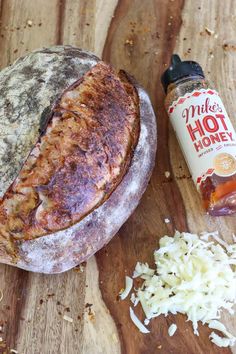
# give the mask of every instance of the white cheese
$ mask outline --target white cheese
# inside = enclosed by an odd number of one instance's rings
[[[131,319],[135,325],[136,325],[140,332],[147,334],[145,333],[150,333],[150,332],[143,324],[138,318],[135,314],[132,308],[130,306],[130,315]]]
[[[173,336],[175,333],[177,329],[177,325],[175,324],[173,324],[169,327],[168,332],[169,336]]]
[[[234,345],[234,341],[233,343],[232,340],[226,337],[221,337],[214,332],[213,331],[210,335],[211,341],[215,344],[220,347],[226,347]]]
[[[154,252],[154,256],[156,267],[152,270],[147,263],[143,264],[138,261],[132,278],[141,277],[144,281],[140,289],[134,289],[135,293],[132,296],[132,301],[136,304],[140,302],[146,316],[147,321],[162,314],[166,316],[170,313],[174,314],[179,313],[186,314],[188,319],[192,322],[194,333],[198,336],[198,322],[200,321],[204,324],[208,324],[210,328],[219,330],[225,337],[222,338],[213,332],[210,337],[213,342],[220,346],[233,345],[236,339],[234,336],[229,333],[221,322],[217,321],[220,317],[223,308],[233,316],[234,312],[233,307],[236,302],[236,244],[228,245],[225,241],[221,240],[217,232],[201,234],[200,235],[176,231],[174,237],[165,236],[160,239],[160,248]],[[208,242],[209,237],[213,237],[214,241]],[[175,327],[170,327],[169,330],[171,334]]]
[[[124,300],[129,294],[132,288],[133,284],[133,279],[127,276],[125,278],[125,288],[124,290],[120,295],[121,300]]]

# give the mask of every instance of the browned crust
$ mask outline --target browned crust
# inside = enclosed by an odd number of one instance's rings
[[[111,67],[103,62],[99,62],[80,80],[69,87],[62,95],[52,110],[52,115],[46,130],[42,135],[27,159],[15,182],[11,185],[1,202],[0,209],[0,236],[8,240],[17,239],[25,240],[45,235],[68,227],[78,222],[107,199],[121,181],[128,168],[139,134],[139,113],[138,96],[136,90],[122,73],[119,78]]]
[[[36,239],[18,243],[19,251],[19,259],[16,266],[31,271],[46,273],[59,273],[65,271],[86,260],[106,244],[118,231],[121,226],[132,213],[138,204],[142,195],[146,188],[152,172],[155,162],[157,138],[156,125],[156,120],[149,97],[142,88],[137,87],[140,103],[140,113],[141,129],[138,143],[136,147],[128,170],[121,182],[106,201],[100,207],[96,209],[79,222],[66,230],[57,232],[51,235],[40,237]],[[6,263],[13,264],[10,260],[5,260]],[[133,85],[134,80],[128,77]]]
[[[128,167],[138,137],[139,125],[138,96],[127,79],[123,85],[109,65],[100,62],[85,75],[83,79],[75,83],[65,91],[53,109],[51,120],[46,130],[28,158],[17,179],[9,189],[2,200],[0,212],[3,226],[4,220],[8,220],[7,228],[14,238],[27,239],[65,228],[78,221],[106,200],[122,179]],[[42,210],[39,216],[37,216],[40,206]],[[75,94],[75,98],[70,97]]]
[[[157,138],[156,131],[156,121],[149,97],[144,90],[137,85],[133,78],[123,72],[120,74],[124,87],[138,92],[137,102],[139,103],[140,115],[140,132],[137,145],[134,149],[129,166],[121,181],[111,194],[110,197],[97,208],[92,211],[80,221],[69,227],[64,230],[54,232],[50,234],[30,240],[15,240],[14,245],[19,256],[13,260],[9,253],[12,252],[12,248],[6,252],[6,248],[12,245],[8,242],[4,247],[1,243],[6,239],[0,239],[0,262],[10,264],[31,271],[46,273],[59,273],[67,270],[87,259],[96,252],[114,236],[121,226],[127,219],[136,207],[142,195],[145,190],[155,162],[155,158]],[[81,71],[84,72],[88,70],[87,68],[95,65],[94,58],[88,53],[77,49],[77,55],[82,58],[81,62],[77,62]],[[55,52],[60,56],[66,54],[67,47],[56,47]],[[53,49],[47,49],[47,55],[54,55]],[[59,89],[64,90],[64,83],[61,81]]]

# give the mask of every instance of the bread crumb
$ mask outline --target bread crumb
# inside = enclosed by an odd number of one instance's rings
[[[95,313],[91,311],[90,312],[89,314],[88,312],[88,317],[90,321],[95,321]]]
[[[156,348],[161,349],[162,347],[162,345],[160,345]]]
[[[165,177],[168,178],[170,177],[170,172],[169,171],[165,171]]]
[[[30,28],[31,26],[32,28],[33,22],[32,20],[28,20],[27,23],[27,24]]]
[[[208,27],[205,27],[205,30],[208,35],[213,35],[214,33],[214,31],[209,29]]]
[[[133,40],[131,39],[126,39],[125,42],[126,46],[127,45],[133,46]]]
[[[14,349],[10,349],[10,353],[13,353],[18,354],[18,351]]]
[[[167,218],[165,218],[164,221],[166,224],[170,223],[170,220]]]

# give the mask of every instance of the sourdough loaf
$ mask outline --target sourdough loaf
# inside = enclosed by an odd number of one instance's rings
[[[28,270],[47,273],[57,273],[67,270],[87,259],[111,239],[136,207],[147,185],[155,159],[156,143],[156,128],[155,117],[147,94],[124,72],[116,73],[113,68],[92,54],[69,46],[60,46],[33,52],[0,73],[0,130],[0,261]]]

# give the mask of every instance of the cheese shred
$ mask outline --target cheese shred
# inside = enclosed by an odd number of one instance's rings
[[[122,300],[124,300],[129,294],[132,288],[133,284],[133,279],[127,276],[125,278],[125,288],[120,294],[121,301]]]
[[[133,278],[139,277],[145,280],[139,289],[135,289],[131,297],[132,303],[136,305],[140,302],[147,320],[149,320],[162,314],[166,316],[170,313],[173,314],[181,313],[187,315],[187,320],[192,322],[193,330],[195,335],[199,335],[198,326],[199,321],[208,326],[221,332],[222,336],[212,332],[210,336],[211,341],[220,347],[233,346],[236,341],[236,337],[229,333],[223,324],[219,321],[221,312],[224,309],[232,315],[235,313],[233,307],[236,302],[236,244],[229,245],[219,237],[217,232],[201,234],[200,235],[176,231],[174,237],[165,236],[160,239],[160,248],[154,252],[155,265],[155,269],[151,269],[147,263],[143,264],[138,262],[134,271]],[[130,307],[130,317],[142,333],[148,333],[148,330],[136,316]],[[169,335],[173,335],[177,329],[176,325],[171,325],[169,329]],[[214,241],[208,241],[210,236]],[[130,293],[130,281],[128,288]],[[145,320],[145,324],[150,322]]]

